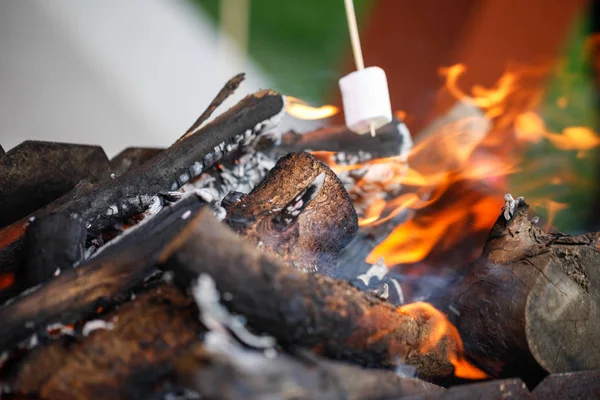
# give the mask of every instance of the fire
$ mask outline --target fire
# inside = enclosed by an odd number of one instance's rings
[[[440,75],[445,78],[444,92],[451,95],[456,101],[455,107],[417,137],[418,142],[407,155],[373,160],[353,165],[340,165],[335,162],[335,153],[321,152],[315,153],[337,173],[351,172],[356,182],[350,192],[359,216],[359,224],[363,230],[393,221],[400,221],[390,234],[367,256],[366,261],[373,264],[382,258],[387,266],[421,266],[429,268],[428,257],[436,253],[442,254],[475,237],[481,237],[481,244],[500,214],[504,194],[511,191],[522,193],[535,189],[537,193],[553,185],[571,185],[585,183],[566,168],[558,168],[551,177],[531,174],[536,171],[543,171],[546,160],[524,158],[524,148],[535,143],[544,143],[558,150],[574,152],[578,158],[585,157],[589,151],[600,146],[600,136],[590,128],[583,126],[571,126],[558,131],[550,130],[538,112],[543,93],[536,84],[549,70],[549,66],[532,67],[510,66],[494,85],[488,88],[476,85],[467,91],[461,88],[459,80],[468,71],[464,64],[439,69]],[[485,374],[464,359],[462,342],[457,330],[442,313],[429,304],[420,302],[401,306],[398,311],[425,319],[433,326],[431,334],[420,350],[426,352],[444,338],[448,340],[448,358],[455,367],[456,376],[475,379],[485,378]],[[535,208],[547,210],[546,229],[550,229],[555,216],[570,206],[550,199],[529,196],[528,200]],[[533,177],[519,187],[508,187],[508,176],[517,173]],[[561,95],[555,104],[560,110],[569,107],[569,98]],[[399,110],[395,115],[401,120],[410,121],[410,116]],[[472,255],[463,254],[465,265]],[[471,249],[480,247],[469,243]]]
[[[6,289],[12,286],[15,280],[15,277],[13,273],[7,273],[3,274],[0,274],[0,290]]]
[[[336,114],[339,110],[338,108],[332,105],[326,105],[319,107],[312,107],[305,102],[297,98],[290,96],[286,96],[286,112],[295,118],[307,120],[315,120],[328,118]]]
[[[439,342],[445,338],[447,342],[446,346],[448,359],[455,368],[454,374],[458,377],[468,379],[483,379],[487,377],[486,373],[469,363],[463,356],[463,343],[457,330],[449,321],[446,316],[431,305],[431,304],[424,302],[416,302],[399,307],[398,312],[409,315],[413,318],[418,319],[424,319],[430,327],[430,331],[425,340],[421,345],[420,351],[423,355],[437,346]]]

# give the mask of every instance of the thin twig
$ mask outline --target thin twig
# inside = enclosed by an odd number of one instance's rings
[[[192,125],[186,132],[186,133],[177,140],[180,141],[184,139],[196,131],[200,127],[202,123],[206,121],[212,114],[228,97],[234,93],[234,92],[245,78],[245,73],[240,73],[229,80],[213,100],[208,107]]]

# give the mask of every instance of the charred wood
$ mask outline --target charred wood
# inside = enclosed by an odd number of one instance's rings
[[[110,160],[110,171],[116,176],[120,176],[132,169],[136,168],[145,163],[166,149],[155,148],[131,147],[125,149]]]
[[[389,367],[404,363],[414,365],[421,376],[433,377],[452,374],[453,368],[446,355],[451,345],[445,338],[424,352],[422,346],[432,332],[432,321],[424,315],[407,313],[351,286],[347,283],[323,275],[303,273],[287,266],[277,259],[256,250],[254,245],[244,241],[218,221],[207,211],[203,211],[161,254],[166,269],[174,270],[175,282],[186,288],[193,284],[198,276],[205,273],[213,278],[220,292],[231,294],[224,302],[231,312],[242,315],[254,330],[272,335],[283,345],[298,345],[315,349],[332,358],[347,360],[364,365]]]
[[[45,399],[105,399],[146,398],[156,390],[156,385],[172,371],[174,362],[190,344],[198,340],[204,330],[198,318],[198,313],[193,301],[171,285],[162,284],[140,295],[130,302],[109,313],[105,313],[87,325],[95,324],[99,329],[85,328],[85,323],[75,327],[72,335],[34,348],[4,371],[2,379],[10,388],[12,393],[35,395]]]
[[[28,225],[24,240],[24,261],[22,266],[17,272],[17,283],[24,289],[46,281],[72,268],[83,261],[87,233],[84,223],[78,216],[61,213],[50,213],[34,220]]]
[[[357,216],[349,197],[335,173],[308,153],[293,153],[280,159],[264,180],[247,195],[228,196],[223,204],[227,212],[225,222],[236,231],[254,242],[262,249],[280,257],[299,270],[332,274],[339,251],[351,241],[358,229]]]
[[[600,368],[600,342],[597,334],[600,330],[600,244],[600,234],[594,233],[575,236],[545,232],[528,219],[528,206],[522,198],[515,200],[507,194],[507,203],[490,234],[482,255],[469,269],[464,277],[453,288],[451,298],[452,315],[464,341],[466,354],[492,376],[512,374],[531,376],[539,367],[548,372],[578,371]]]
[[[107,245],[92,258],[80,266],[62,273],[34,291],[28,291],[11,300],[0,308],[0,352],[16,348],[18,344],[33,334],[44,329],[49,324],[56,322],[67,324],[86,318],[93,314],[98,307],[110,307],[121,302],[129,297],[130,293],[155,271],[155,263],[162,248],[188,223],[188,219],[196,213],[206,203],[194,195],[191,195],[164,209],[155,216],[126,232],[118,239]]]
[[[99,183],[109,177],[109,161],[101,147],[51,142],[31,141],[25,141],[11,150],[0,158],[0,227],[4,227],[33,212],[58,198],[72,189],[82,180],[86,179],[93,183]]]
[[[390,123],[378,129],[375,137],[368,135],[358,135],[348,130],[347,126],[338,126],[323,128],[315,131],[299,134],[292,131],[282,135],[280,144],[272,149],[270,153],[280,157],[290,152],[307,151],[327,151],[339,153],[337,161],[341,164],[346,162],[343,158],[356,157],[360,160],[398,156],[407,152],[413,144],[408,130],[402,121],[395,120]]]
[[[191,389],[203,398],[228,400],[261,399],[266,397],[304,399],[350,399],[348,400],[393,398],[404,396],[416,395],[423,399],[437,398],[445,389],[415,378],[402,377],[392,372],[383,370],[366,369],[343,363],[326,360],[312,355],[291,356],[285,353],[270,357],[258,352],[237,348],[230,348],[227,352],[215,351],[200,345],[195,345],[175,363],[176,379],[183,387]]]
[[[146,210],[153,202],[157,201],[156,195],[164,195],[179,188],[193,178],[200,175],[205,169],[211,166],[225,154],[252,140],[282,112],[284,104],[281,95],[271,91],[263,91],[246,97],[235,106],[185,139],[179,141],[137,168],[130,170],[122,176],[97,187],[80,197],[75,197],[57,209],[65,212],[76,213],[84,219],[90,231],[99,231],[118,220]]]

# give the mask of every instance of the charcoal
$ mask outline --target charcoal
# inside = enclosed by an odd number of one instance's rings
[[[518,400],[525,400],[529,399],[533,400],[534,398],[528,390],[524,382],[517,378],[512,379],[496,380],[487,382],[468,384],[452,387],[439,397],[440,400]]]
[[[545,378],[533,391],[534,396],[536,400],[553,400],[555,399],[568,400],[600,399],[600,370],[590,371],[569,373],[553,374]]]
[[[109,161],[102,148],[96,146],[38,141],[25,141],[8,152],[0,158],[0,227],[10,224],[44,206],[71,190],[81,180],[86,179],[93,183],[101,182],[109,177]]]
[[[125,149],[115,156],[110,161],[110,171],[116,176],[121,176],[126,172],[139,166],[148,161],[158,154],[165,150],[164,149],[158,148],[130,147]]]

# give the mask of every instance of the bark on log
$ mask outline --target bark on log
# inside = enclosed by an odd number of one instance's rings
[[[101,147],[94,146],[38,141],[25,141],[11,150],[0,159],[0,227],[4,227],[33,212],[58,198],[75,187],[77,183],[84,179],[88,179],[91,183],[98,183],[109,178],[109,161]]]
[[[406,153],[412,146],[412,140],[408,131],[403,122],[395,120],[378,129],[375,138],[368,135],[359,135],[348,130],[347,126],[340,126],[328,127],[311,132],[299,134],[292,132],[282,135],[281,143],[269,152],[280,157],[290,152],[307,151],[328,151],[342,153],[346,156],[358,156],[362,154],[371,159],[397,156]]]
[[[152,289],[114,311],[98,317],[108,324],[107,329],[97,329],[87,336],[82,335],[76,326],[75,338],[54,341],[46,345],[40,345],[26,353],[20,360],[13,361],[11,370],[6,370],[1,378],[13,393],[39,396],[44,399],[118,399],[147,398],[159,388],[161,380],[166,378],[172,369],[174,360],[184,352],[191,343],[195,342],[204,330],[198,318],[198,311],[193,301],[171,285],[164,284]]]
[[[224,303],[232,312],[243,315],[254,330],[272,335],[283,345],[298,345],[313,348],[330,357],[373,366],[393,366],[403,363],[414,365],[421,376],[430,377],[450,375],[454,369],[446,355],[455,348],[446,337],[428,349],[425,344],[432,333],[434,321],[426,315],[405,312],[351,286],[346,282],[318,274],[308,274],[289,268],[273,257],[261,253],[219,222],[208,212],[202,211],[196,218],[164,251],[160,258],[166,263],[165,268],[173,270],[177,284],[187,287],[202,273],[210,274],[221,292],[232,294]]]
[[[451,297],[455,320],[464,342],[466,354],[491,375],[531,374],[533,369],[527,361],[532,357],[547,372],[577,371],[600,368],[600,281],[600,233],[572,236],[556,233],[546,233],[527,219],[528,205],[521,199],[515,200],[507,196],[507,204],[491,232],[480,259],[473,264],[459,283],[454,286]]]
[[[357,217],[351,201],[342,184],[331,169],[307,153],[293,153],[280,159],[264,180],[247,195],[242,195],[234,201],[229,197],[223,202],[227,212],[225,222],[236,231],[256,243],[260,248],[278,256],[299,270],[332,274],[339,253],[354,237],[358,229]]]
[[[71,216],[63,213],[51,213],[34,220],[28,225],[24,241],[24,262],[18,272],[17,281],[23,290],[30,287],[46,281],[59,274],[65,272],[83,260],[86,240],[86,229],[83,221],[76,215]]]
[[[166,149],[160,148],[128,147],[122,151],[110,160],[110,171],[116,176],[120,176],[132,169],[136,168],[145,163]]]
[[[148,275],[155,271],[155,264],[161,249],[188,223],[188,219],[206,203],[193,194],[164,209],[148,221],[137,226],[113,243],[108,245],[98,254],[79,267],[68,271],[51,280],[35,291],[23,293],[0,308],[0,352],[13,349],[22,341],[41,329],[54,322],[66,324],[83,319],[94,313],[98,307],[108,308],[122,301],[129,296],[129,292],[139,286]]]
[[[289,398],[300,400],[318,399],[323,400],[336,399],[358,400],[365,399],[387,399],[414,396],[424,400],[438,398],[445,389],[415,378],[403,377],[389,371],[362,368],[348,364],[326,360],[316,356],[301,354],[295,357],[284,353],[270,358],[259,352],[235,348],[226,353],[212,351],[201,345],[194,345],[176,362],[175,373],[177,381],[185,388],[192,389],[206,399],[235,400],[274,398],[282,399]]]

